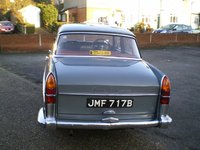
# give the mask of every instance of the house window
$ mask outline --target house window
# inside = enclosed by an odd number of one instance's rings
[[[171,15],[170,18],[170,23],[177,23],[178,19],[178,17],[174,15]]]
[[[150,24],[150,17],[148,16],[142,16],[142,22],[146,24]]]
[[[99,17],[98,19],[98,23],[102,24],[106,24],[104,25],[108,24],[108,22],[107,17]]]
[[[66,21],[67,21],[66,17],[67,17],[65,13],[63,14],[61,14],[61,21],[65,22]]]

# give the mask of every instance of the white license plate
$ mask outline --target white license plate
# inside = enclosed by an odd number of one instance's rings
[[[104,99],[92,98],[88,98],[87,101],[87,107],[90,108],[129,108],[133,107],[133,99]]]

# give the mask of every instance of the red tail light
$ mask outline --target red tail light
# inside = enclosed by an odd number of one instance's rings
[[[54,76],[51,72],[47,78],[46,83],[46,102],[47,104],[51,103],[55,103],[56,101],[56,89],[57,85],[56,87],[56,81]]]
[[[170,88],[171,90],[170,82],[167,76],[164,76],[164,77],[162,81],[161,92],[161,96],[160,103],[163,104],[169,104],[170,96]]]

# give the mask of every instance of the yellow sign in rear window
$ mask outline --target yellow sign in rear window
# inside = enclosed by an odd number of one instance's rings
[[[110,56],[112,54],[111,51],[103,50],[90,50],[90,53],[89,51],[90,55],[99,56]]]

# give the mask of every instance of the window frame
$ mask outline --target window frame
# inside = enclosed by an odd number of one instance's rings
[[[58,35],[56,41],[54,45],[54,55],[58,55],[60,54],[56,54],[58,45],[59,43],[60,37],[63,35],[78,34],[97,35],[103,35],[107,36],[120,37],[130,38],[134,40],[135,45],[134,46],[134,51],[137,51],[135,52],[133,52],[133,54],[132,55],[136,57],[128,57],[126,58],[141,59],[142,57],[140,51],[138,47],[138,44],[136,39],[134,35],[132,35],[134,36],[130,35],[115,33],[99,32],[92,32],[84,31],[86,32],[80,31],[82,32],[63,32]],[[114,37],[112,42],[113,42],[114,45]],[[134,55],[134,53],[135,53],[137,54],[135,55]],[[118,58],[121,58],[119,57],[115,56]]]

